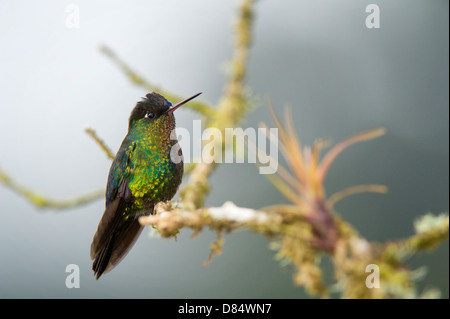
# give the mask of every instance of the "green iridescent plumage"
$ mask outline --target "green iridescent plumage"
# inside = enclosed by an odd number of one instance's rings
[[[112,269],[127,253],[142,230],[137,218],[142,215],[147,215],[153,213],[153,208],[158,202],[169,200],[174,196],[181,182],[183,173],[183,165],[180,147],[174,147],[178,142],[174,133],[175,123],[173,112],[178,107],[199,95],[198,94],[173,106],[162,96],[156,93],[149,93],[143,100],[137,103],[130,116],[128,132],[112,164],[109,174],[106,195],[106,208],[91,245],[91,259],[94,259],[93,269],[97,279],[104,273]]]

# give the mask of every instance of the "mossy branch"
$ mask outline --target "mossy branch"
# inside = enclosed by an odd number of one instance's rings
[[[100,51],[104,54],[121,69],[132,83],[142,87],[146,90],[150,92],[155,91],[161,94],[166,97],[170,101],[180,101],[184,99],[182,96],[160,88],[156,85],[150,83],[130,67],[111,49],[105,45],[100,45]],[[184,108],[189,108],[204,115],[208,117],[212,117],[214,113],[212,106],[204,102],[196,100],[194,100],[184,106]]]
[[[9,176],[7,173],[0,169],[0,181],[5,186],[17,194],[23,197],[34,206],[40,209],[44,208],[58,210],[71,208],[87,204],[98,199],[104,198],[105,193],[105,189],[98,190],[69,199],[56,200],[21,185]],[[114,160],[114,155],[110,149],[100,137],[96,133],[92,128],[86,127],[85,131],[100,147],[102,150],[110,160]]]
[[[448,216],[443,214],[435,218],[440,221],[423,231],[405,239],[392,242],[382,243],[370,242],[361,237],[353,227],[336,214],[334,216],[339,236],[336,242],[336,249],[332,252],[325,252],[314,245],[314,230],[308,219],[300,216],[297,207],[289,205],[278,205],[258,210],[236,206],[231,202],[227,202],[220,207],[201,208],[196,210],[186,210],[171,202],[158,204],[155,215],[140,217],[140,224],[155,227],[163,238],[173,238],[184,228],[192,228],[194,237],[206,228],[217,233],[218,239],[211,246],[209,257],[205,264],[209,264],[213,256],[221,254],[225,241],[222,234],[232,232],[238,229],[244,229],[264,235],[272,241],[271,247],[277,250],[277,258],[282,264],[290,263],[295,266],[294,282],[305,287],[310,294],[330,297],[330,290],[339,291],[344,298],[412,298],[429,295],[429,290],[421,294],[416,290],[415,285],[417,271],[409,269],[403,262],[406,256],[414,252],[432,248],[448,238]],[[323,254],[328,255],[333,262],[337,281],[330,289],[324,281],[320,261]],[[366,269],[367,265],[376,265],[381,269],[381,287],[370,289],[366,286],[367,275]]]
[[[251,41],[251,27],[253,20],[253,0],[244,0],[240,7],[238,20],[236,28],[236,36],[233,56],[231,63],[231,71],[227,82],[225,88],[224,94],[220,100],[211,120],[207,122],[206,128],[213,127],[219,129],[222,134],[226,128],[235,127],[249,110],[249,104],[248,99],[245,95],[245,89],[244,81],[247,70],[247,65],[248,53]],[[196,209],[203,206],[204,199],[209,192],[210,188],[208,179],[217,166],[216,160],[210,163],[202,162],[196,165],[191,172],[190,177],[188,182],[180,192],[180,196],[185,208]],[[225,148],[223,139],[216,139],[212,142],[219,144],[219,148]]]
[[[114,160],[115,157],[112,151],[111,150],[105,143],[101,138],[99,138],[95,131],[92,128],[88,127],[86,129],[85,127],[85,132],[91,137],[94,139],[94,140],[101,148],[105,153],[107,157],[111,160]]]
[[[9,188],[16,193],[20,195],[36,207],[41,209],[45,208],[56,209],[65,209],[80,206],[88,203],[98,199],[104,196],[104,190],[99,190],[91,192],[87,194],[76,197],[77,198],[57,200],[49,198],[35,191],[31,190],[27,187],[21,185],[11,178],[7,173],[0,169],[0,180],[3,184],[5,186]]]

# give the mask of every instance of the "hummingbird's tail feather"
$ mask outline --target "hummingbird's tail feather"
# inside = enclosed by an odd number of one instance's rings
[[[97,259],[101,254],[104,260],[107,255],[107,250],[104,249],[109,245],[111,247],[111,241],[115,239],[115,235],[118,229],[120,224],[124,221],[122,213],[124,212],[128,205],[126,200],[122,196],[118,196],[107,205],[104,213],[99,223],[90,248],[90,259]]]
[[[115,232],[111,235],[109,239],[98,251],[94,258],[93,266],[92,268],[97,279],[104,273],[108,272],[112,269],[124,258],[139,236],[143,228],[137,220],[131,219],[120,224]]]
[[[112,236],[110,240],[107,243],[99,252],[95,257],[95,259],[92,268],[97,279],[103,274],[108,267],[111,256],[113,249],[115,240],[115,236]]]
[[[143,228],[132,214],[125,215],[126,210],[130,208],[131,204],[131,194],[125,181],[119,188],[117,194],[114,199],[107,204],[105,211],[98,225],[97,231],[93,239],[90,250],[90,257],[94,260],[92,268],[97,279],[104,273],[106,273],[119,263],[133,245],[140,234]],[[153,211],[153,207],[148,207],[149,214]]]

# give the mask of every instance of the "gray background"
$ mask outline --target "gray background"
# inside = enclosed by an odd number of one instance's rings
[[[427,212],[440,213],[449,208],[449,184],[448,1],[274,1],[258,0],[247,82],[250,92],[257,97],[270,96],[280,113],[286,104],[292,105],[295,124],[303,144],[311,144],[316,138],[331,136],[335,142],[356,133],[380,126],[387,127],[387,136],[351,148],[341,155],[332,167],[326,182],[328,194],[356,184],[375,183],[387,185],[390,190],[388,195],[366,194],[346,198],[336,209],[368,239],[380,241],[405,237],[413,233],[413,219]],[[0,166],[19,182],[54,198],[67,198],[104,187],[110,162],[83,130],[88,125],[93,127],[115,152],[126,133],[128,116],[136,101],[147,92],[133,85],[98,49],[100,44],[107,44],[143,76],[164,88],[188,96],[202,90],[204,100],[216,102],[221,94],[232,46],[231,32],[236,16],[237,1],[159,1],[0,1]],[[68,211],[37,210],[22,198],[0,184],[0,298],[90,298],[94,297],[155,298],[287,298],[308,297],[302,289],[291,284],[292,267],[280,267],[264,236],[244,231],[227,235],[222,255],[216,257],[207,268],[201,264],[209,255],[209,243],[215,239],[214,233],[204,232],[192,240],[190,230],[183,230],[177,241],[149,238],[147,228],[123,263],[96,282],[90,270],[89,247],[104,207],[103,199]],[[228,199],[242,206],[257,208],[286,201],[258,171],[253,164],[225,164],[214,173],[207,205],[220,205]],[[419,284],[420,290],[437,286],[448,299],[449,250],[448,241],[431,253],[424,253],[407,260],[411,267],[427,266],[428,274]],[[381,29],[365,28],[365,6],[370,3],[378,4],[381,11]],[[65,267],[72,263],[81,266],[80,289],[67,289]],[[241,127],[256,127],[260,121],[269,122],[264,104],[260,102]],[[80,29],[66,29],[66,6],[71,3],[79,5]],[[197,114],[182,108],[176,113],[178,126],[190,128]],[[330,270],[331,264],[325,257],[324,268]]]

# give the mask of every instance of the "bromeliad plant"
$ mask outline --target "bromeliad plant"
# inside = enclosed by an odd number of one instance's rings
[[[313,294],[328,295],[322,280],[321,271],[317,264],[317,255],[320,251],[334,256],[344,237],[340,229],[340,222],[333,209],[335,203],[344,197],[359,192],[373,192],[386,193],[387,187],[380,185],[359,185],[345,189],[327,198],[324,186],[324,182],[329,168],[338,155],[350,145],[378,137],[385,133],[383,127],[352,136],[337,144],[320,160],[321,152],[330,141],[323,139],[316,141],[312,148],[306,147],[302,149],[294,128],[290,111],[286,109],[284,126],[271,106],[270,111],[274,123],[278,128],[280,140],[280,149],[292,173],[278,164],[278,175],[266,175],[270,180],[285,197],[292,202],[293,206],[275,206],[265,209],[283,215],[289,222],[285,229],[285,235],[280,242],[279,257],[288,259],[296,265],[297,271],[295,282],[304,286]]]
[[[292,173],[279,164],[278,175],[266,175],[283,195],[292,202],[292,205],[281,205],[269,207],[263,210],[283,216],[280,229],[280,236],[277,241],[278,257],[293,264],[297,270],[294,276],[295,283],[304,286],[308,292],[314,295],[329,296],[330,291],[323,281],[320,260],[325,253],[333,262],[336,282],[333,286],[333,291],[340,292],[342,297],[351,298],[410,298],[418,296],[415,286],[415,281],[423,269],[415,271],[409,269],[403,262],[405,257],[415,252],[435,247],[436,243],[448,237],[449,219],[445,213],[438,216],[427,215],[415,223],[417,234],[406,239],[381,244],[370,242],[361,237],[353,227],[340,218],[334,211],[334,204],[346,196],[362,192],[387,193],[387,187],[380,185],[361,185],[349,187],[327,198],[324,187],[324,180],[333,162],[340,153],[351,145],[378,137],[385,133],[385,128],[378,128],[349,137],[336,145],[320,159],[320,153],[329,142],[325,140],[318,140],[312,148],[306,147],[302,149],[294,128],[290,111],[286,109],[284,126],[274,111],[270,107],[271,117],[278,128],[281,145],[280,149]],[[429,290],[421,295],[427,297],[438,296],[437,290]],[[365,271],[373,271],[377,272],[371,276]]]
[[[302,150],[294,128],[290,111],[286,108],[285,117],[285,125],[283,125],[274,110],[270,108],[271,116],[278,129],[281,144],[280,149],[289,166],[292,174],[278,163],[278,175],[266,175],[270,180],[285,197],[295,204],[297,215],[301,216],[311,227],[312,234],[311,245],[315,247],[330,253],[334,252],[338,235],[333,209],[335,203],[346,196],[361,192],[372,192],[387,193],[387,187],[380,185],[358,185],[343,190],[327,198],[324,187],[324,182],[329,168],[338,155],[345,149],[353,144],[378,137],[385,133],[384,127],[361,133],[348,138],[334,146],[324,157],[321,162],[320,153],[330,141],[323,139],[317,141],[312,148],[306,147]]]

